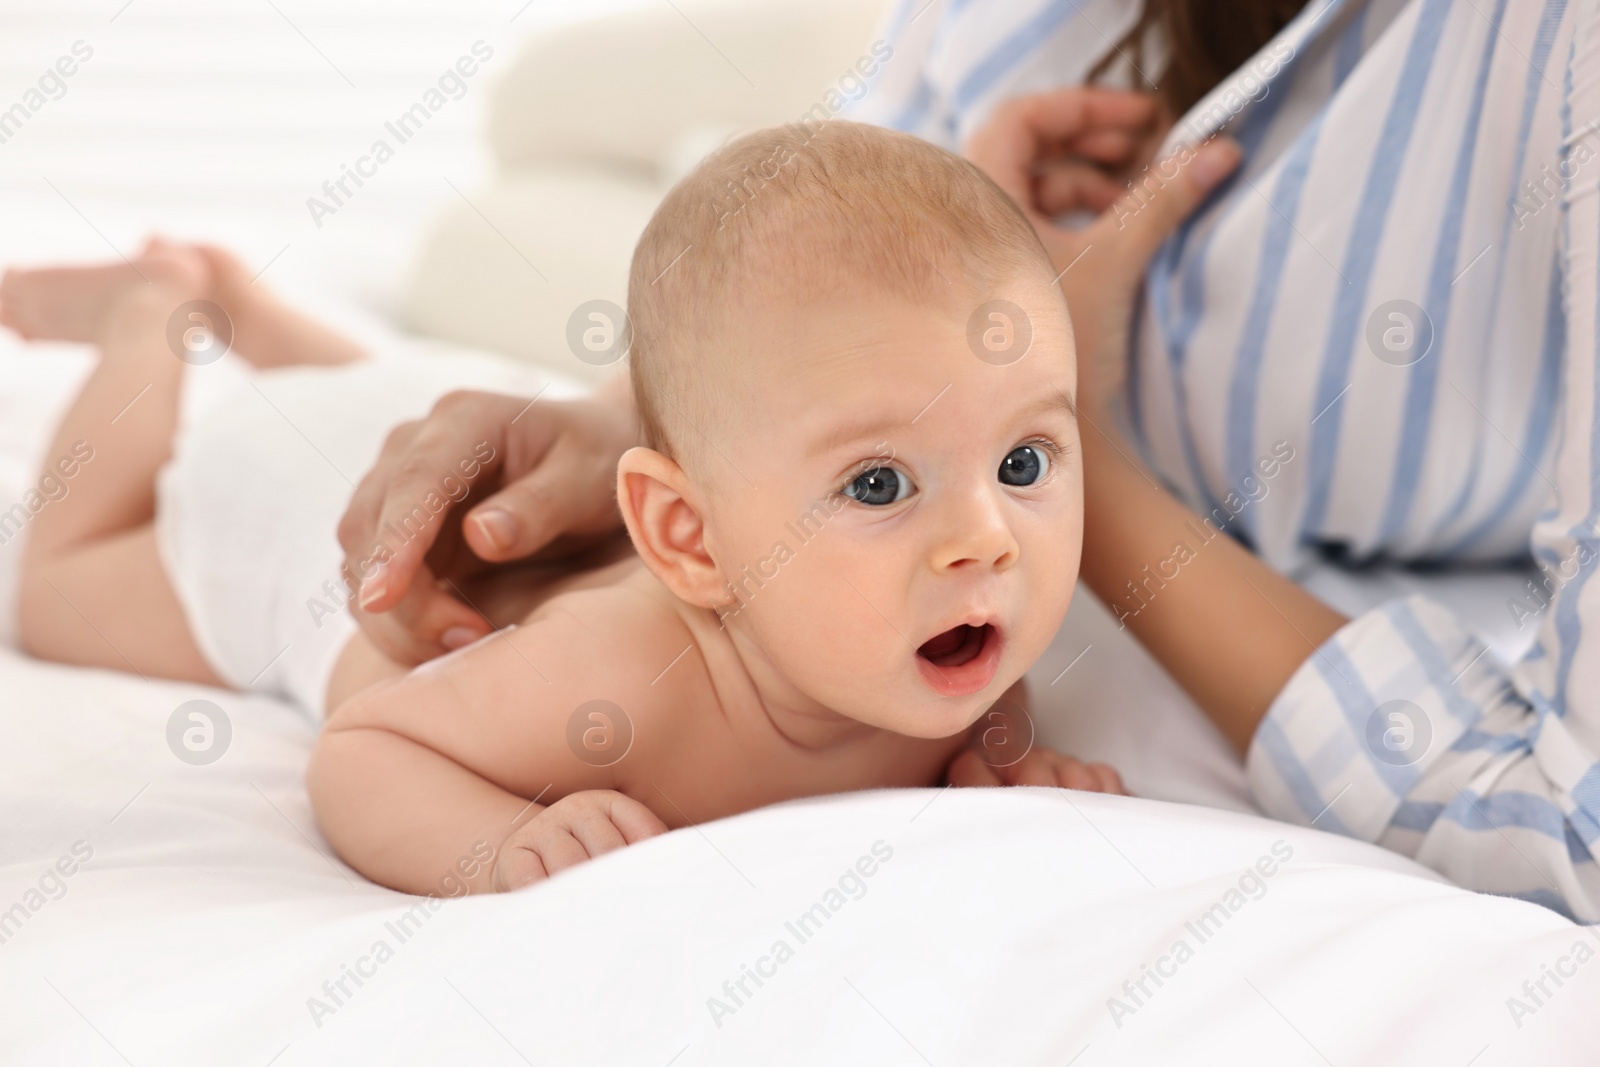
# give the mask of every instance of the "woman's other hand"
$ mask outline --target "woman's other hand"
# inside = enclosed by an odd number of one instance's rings
[[[1071,87],[1007,100],[971,138],[964,154],[1012,197],[1034,225],[1057,270],[1071,313],[1077,347],[1080,407],[1096,420],[1118,391],[1124,378],[1131,318],[1146,264],[1170,234],[1237,165],[1241,152],[1234,142],[1220,138],[1195,149],[1184,147],[1162,161],[1145,166],[1161,134],[1160,110],[1151,96],[1107,89]],[[1095,220],[1078,230],[1057,226],[1056,217],[1088,212]]]
[[[490,633],[491,624],[459,595],[459,583],[492,568],[536,555],[561,556],[616,533],[623,528],[615,497],[615,467],[621,453],[638,442],[630,395],[623,377],[594,399],[532,404],[528,398],[466,391],[445,395],[425,419],[400,425],[390,434],[376,463],[357,488],[337,529],[348,573],[359,583],[352,610],[367,635],[385,655],[412,666]],[[447,497],[449,506],[434,513],[428,505]],[[465,482],[471,489],[464,497],[449,490]]]

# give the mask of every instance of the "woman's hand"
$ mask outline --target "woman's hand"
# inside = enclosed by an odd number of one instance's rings
[[[1014,199],[1033,224],[1058,271],[1071,314],[1077,348],[1080,408],[1098,423],[1124,378],[1131,318],[1146,264],[1172,231],[1237,165],[1241,152],[1231,140],[1214,140],[1196,150],[1185,147],[1156,165],[1144,166],[1160,140],[1162,123],[1154,100],[1144,95],[1104,89],[1071,87],[1005,101],[968,143],[965,155]],[[1076,231],[1055,225],[1056,216],[1095,212],[1094,222]]]
[[[1134,92],[1073,86],[1048,92],[1018,96],[1002,102],[966,144],[965,155],[1010,195],[1037,229],[1048,251],[1064,265],[1080,252],[1084,242],[1074,231],[1053,225],[1054,218],[1084,212],[1097,215],[1110,209],[1125,193],[1127,183],[1152,159],[1164,126],[1154,96]]]
[[[1184,148],[1140,173],[1129,190],[1111,200],[1103,183],[1092,176],[1057,181],[1054,194],[1036,177],[1067,145],[1081,157],[1100,159],[1081,146],[1129,145],[1144,107],[1128,94],[1075,88],[1020,98],[1002,107],[968,145],[968,157],[1020,203],[1056,264],[1072,318],[1077,348],[1085,491],[1082,578],[1243,753],[1263,714],[1304,659],[1346,621],[1226,535],[1197,540],[1203,522],[1162,487],[1119,442],[1106,410],[1120,386],[1127,361],[1130,320],[1147,263],[1170,234],[1238,164],[1241,150],[1231,141],[1216,139],[1196,149]],[[1157,597],[1128,596],[1132,580],[1173,555],[1173,545],[1188,545],[1191,553],[1178,576],[1163,581]],[[1050,216],[1073,209],[1099,210],[1096,220],[1078,231],[1061,230]],[[970,758],[950,776],[978,774]]]
[[[412,666],[490,633],[491,624],[457,593],[460,583],[498,565],[519,561],[540,552],[556,557],[619,532],[623,528],[615,497],[615,468],[621,453],[638,442],[631,397],[623,377],[594,399],[530,405],[528,398],[462,391],[443,397],[426,419],[397,426],[351,500],[337,530],[349,573],[360,583],[353,613],[372,642],[391,659]],[[451,505],[435,513],[426,504],[447,498]],[[471,488],[463,498],[448,491],[463,482]]]

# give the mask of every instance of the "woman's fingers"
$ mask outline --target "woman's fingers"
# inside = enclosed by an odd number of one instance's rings
[[[406,453],[420,426],[420,422],[412,421],[397,425],[389,433],[378,458],[356,487],[337,528],[337,535],[346,554],[346,564],[356,582],[365,582],[376,562],[373,558],[374,534],[378,527],[378,516],[384,505],[388,485],[394,474],[394,470]]]
[[[1145,131],[1157,117],[1157,102],[1152,95],[1113,89],[1073,85],[1043,92],[1013,97],[997,106],[989,122],[1020,131],[1035,143],[1065,142],[1097,130]]]
[[[569,445],[556,444],[537,466],[516,478],[467,513],[462,530],[468,546],[480,558],[493,563],[524,559],[544,548],[562,534],[572,532],[586,534],[615,525],[615,453],[585,439]]]
[[[1104,245],[1107,249],[1106,262],[1128,278],[1140,273],[1163,242],[1224,179],[1236,169],[1242,154],[1237,142],[1219,137],[1196,149],[1180,148],[1175,154],[1149,168],[1095,224],[1083,232],[1087,242]]]
[[[469,644],[492,631],[492,624],[456,595],[455,590],[447,585],[442,589],[425,563],[415,574],[401,599],[382,614],[372,614],[357,605],[356,612],[364,630],[385,653],[398,662],[413,665]]]
[[[425,563],[456,503],[464,499],[474,484],[494,475],[505,450],[502,431],[518,398],[459,392],[443,397],[426,420],[400,425],[390,434],[375,465],[358,486],[337,529],[348,573],[356,584],[356,615],[364,631],[383,653],[401,663],[416,664],[476,639],[492,627],[447,586],[442,589]],[[497,422],[493,408],[507,410]]]
[[[369,611],[385,611],[402,598],[438,537],[454,506],[472,485],[496,477],[506,459],[506,440],[514,415],[527,402],[515,397],[463,391],[445,395],[402,447],[386,474],[374,530],[365,531],[371,540],[383,542],[391,554],[381,577],[362,584],[361,604]]]
[[[621,527],[615,496],[615,461],[636,437],[630,414],[592,401],[553,402],[534,408],[537,399],[461,390],[441,398],[426,419],[401,426],[391,434],[373,468],[357,488],[338,530],[348,572],[357,586],[358,620],[381,651],[402,662],[416,663],[474,640],[492,628],[459,594],[456,584],[494,564],[523,559],[565,534],[582,541],[609,535]],[[486,493],[493,493],[463,518],[459,506]]]
[[[461,499],[471,485],[495,473],[504,451],[502,432],[509,415],[498,421],[486,408],[493,401],[511,402],[514,398],[460,392],[449,394],[438,402],[426,420],[403,425],[390,434],[376,463],[358,487],[337,530],[348,568],[360,582],[359,601],[368,612],[386,612],[405,597],[450,512],[449,505]]]
[[[1103,128],[1089,131],[1061,145],[1056,155],[1063,157],[1076,157],[1109,167],[1125,168],[1145,161],[1137,157],[1146,149],[1150,139],[1148,135],[1138,131],[1113,128]]]
[[[1097,214],[1112,206],[1125,193],[1125,185],[1094,165],[1075,160],[1058,160],[1042,163],[1036,168],[1034,191],[1035,206],[1044,215],[1052,217],[1086,209]]]
[[[488,629],[476,612],[438,589],[429,573],[416,580],[421,556],[403,554],[398,562],[389,546],[398,543],[396,538],[382,536],[384,510],[401,465],[407,462],[422,423],[411,422],[398,425],[389,435],[379,459],[358,486],[339,525],[338,536],[345,553],[346,571],[354,583],[355,615],[370,639],[388,657],[404,664],[417,664],[469,641]],[[386,614],[370,614],[367,607]]]
[[[1145,129],[1155,119],[1155,103],[1150,97],[1121,91],[1072,86],[1054,91],[1011,98],[997,106],[990,118],[969,140],[964,153],[1036,221],[1041,221],[1031,195],[1034,166],[1043,160],[1061,155],[1072,144],[1080,154],[1103,153],[1093,157],[1110,162],[1119,148],[1115,138],[1096,139],[1107,132],[1129,134]]]

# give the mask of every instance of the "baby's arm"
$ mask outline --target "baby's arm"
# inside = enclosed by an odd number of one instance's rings
[[[635,770],[648,759],[652,711],[682,694],[667,684],[651,688],[650,679],[688,643],[687,630],[675,615],[632,591],[603,588],[561,598],[521,626],[357,694],[331,715],[312,757],[307,782],[322,829],[339,854],[362,874],[385,885],[413,893],[454,895],[458,883],[475,892],[510,888],[665,828],[645,806],[616,792],[618,767],[595,767],[568,748],[568,719],[579,706],[598,698],[625,708],[636,734],[626,765]]]
[[[1036,785],[1127,795],[1118,772],[1106,764],[1088,763],[1033,744],[1034,726],[1026,677],[1010,688],[971,728],[971,744],[953,758],[946,771],[946,781],[954,787]]]

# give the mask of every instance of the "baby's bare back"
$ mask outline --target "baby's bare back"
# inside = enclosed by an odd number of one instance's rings
[[[689,825],[797,797],[867,788],[934,784],[963,739],[919,740],[864,726],[816,747],[786,734],[765,707],[735,641],[713,611],[681,603],[631,554],[597,567],[529,583],[522,591],[534,601],[521,623],[407,673],[356,639],[342,659],[330,692],[365,681],[364,692],[341,700],[330,727],[365,722],[413,738],[510,792],[546,804],[584,790],[615,790],[645,805],[670,827]]]

